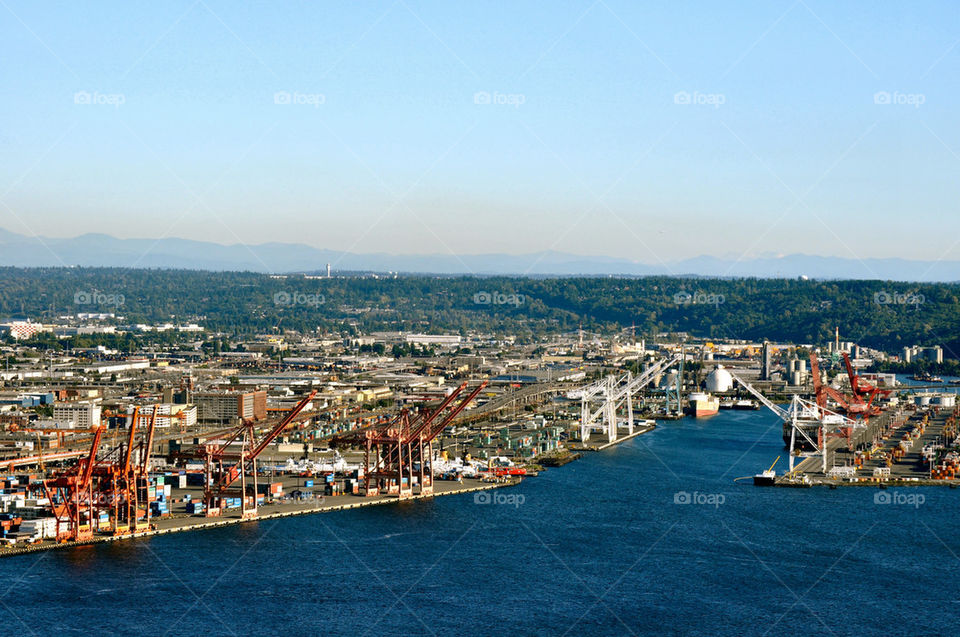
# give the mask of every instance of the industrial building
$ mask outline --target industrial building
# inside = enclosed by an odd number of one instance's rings
[[[199,422],[206,423],[231,424],[239,420],[260,420],[266,417],[267,392],[261,390],[245,392],[197,392],[193,398],[198,410],[197,417]]]
[[[452,347],[461,345],[461,336],[457,335],[435,334],[408,334],[405,338],[406,342],[411,344],[430,345],[439,345]]]
[[[943,362],[943,350],[941,346],[923,347],[914,345],[910,347],[904,347],[902,351],[902,362],[909,363],[916,361],[926,361],[939,364]]]
[[[102,408],[99,399],[89,401],[63,402],[54,402],[53,409],[53,419],[58,427],[67,428],[89,429],[100,425]]]

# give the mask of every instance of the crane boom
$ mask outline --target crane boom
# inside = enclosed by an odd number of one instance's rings
[[[127,475],[129,471],[133,447],[139,416],[139,407],[135,407],[131,418],[129,434],[124,455],[123,470],[123,474]]]
[[[92,477],[93,466],[96,461],[96,456],[100,443],[104,429],[101,424],[96,430],[89,454],[86,460],[82,474],[81,474],[78,486],[81,490],[87,487]]]
[[[444,417],[440,424],[431,428],[424,441],[432,441],[455,418],[472,402],[487,385],[487,381],[484,381],[465,398],[449,413]],[[433,415],[439,414],[439,410]],[[422,428],[418,435],[422,433]]]
[[[159,405],[154,405],[148,427],[146,438],[142,452],[140,471],[141,475],[145,475],[148,470],[149,458],[153,444],[156,418],[159,409]]]
[[[731,376],[763,404],[769,409],[784,420],[788,420],[790,416],[789,412],[771,401],[765,396],[736,374],[730,371]]]
[[[216,487],[221,491],[229,488],[243,473],[245,463],[254,460],[273,442],[313,399],[317,392],[313,390],[308,396],[303,399],[282,419],[269,431],[253,449],[245,453],[241,453],[239,460],[227,471],[223,472],[220,476]],[[208,458],[222,457],[224,451],[228,443],[224,443],[208,452]],[[240,426],[235,434],[230,440],[236,439],[245,428]]]
[[[457,397],[467,386],[467,382],[464,382],[447,396],[436,409],[429,414],[422,418],[422,422],[418,422],[415,427],[411,432],[411,437],[415,437],[428,427],[434,419],[454,401]],[[486,385],[485,381],[481,388]]]
[[[317,392],[316,390],[312,390],[309,395],[299,402],[261,441],[254,450],[250,452],[248,459],[256,458],[268,446],[273,442],[313,399]]]

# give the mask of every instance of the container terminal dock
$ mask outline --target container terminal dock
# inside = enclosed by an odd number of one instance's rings
[[[314,459],[293,457],[277,440],[309,412],[316,390],[271,420],[258,423],[246,422],[193,439],[193,445],[176,440],[176,434],[158,434],[155,426],[159,416],[157,408],[132,409],[108,445],[104,426],[94,429],[88,446],[45,457],[53,466],[42,472],[5,476],[0,494],[8,512],[0,513],[0,556],[247,522],[259,519],[332,511],[511,486],[547,467],[559,467],[580,457],[577,451],[600,451],[652,430],[657,425],[652,419],[634,419],[632,408],[619,418],[631,395],[655,376],[651,371],[638,379],[629,373],[616,383],[605,378],[598,396],[593,385],[581,388],[591,395],[578,399],[585,419],[572,425],[572,437],[564,443],[566,433],[544,430],[524,433],[520,439],[501,434],[498,440],[484,425],[463,431],[461,416],[487,386],[486,381],[459,384],[437,402],[414,411],[403,409],[393,418],[341,431],[323,441],[330,447]],[[474,442],[498,449],[539,440],[540,453],[515,461],[499,456],[482,460],[449,451]],[[556,387],[515,392],[519,400],[556,394]],[[157,442],[162,438],[170,448],[162,462],[156,458]],[[21,458],[8,466],[35,464],[34,458]]]
[[[960,469],[960,438],[957,425],[960,414],[960,407],[946,408],[914,405],[884,413],[863,426],[849,440],[843,436],[832,437],[824,443],[825,453],[810,452],[794,469],[776,480],[776,486],[797,487],[821,485],[828,486],[957,486],[957,474]]]
[[[560,467],[588,452],[603,451],[687,415],[708,420],[721,409],[770,409],[782,419],[789,469],[779,477],[773,467],[754,481],[784,486],[951,483],[958,466],[955,394],[905,394],[880,375],[860,374],[838,342],[827,356],[808,348],[811,374],[797,346],[782,347],[783,376],[774,371],[773,346],[699,344],[699,349],[680,339],[648,351],[642,343],[616,349],[588,375],[579,370],[522,375],[465,373],[452,385],[426,371],[419,375],[379,361],[368,371],[349,361],[356,389],[341,389],[342,361],[336,358],[330,369],[249,377],[258,389],[246,390],[236,367],[185,366],[166,372],[140,365],[126,383],[39,391],[41,383],[8,397],[14,406],[1,411],[6,453],[0,460],[0,555],[204,528],[280,516],[339,510],[514,485],[545,467]],[[831,362],[833,378],[819,369],[820,360]]]
[[[287,478],[272,483],[278,497],[258,506],[258,516],[246,517],[237,510],[217,517],[204,517],[194,514],[190,502],[202,500],[203,487],[170,489],[170,496],[163,499],[168,503],[167,514],[153,518],[147,527],[123,534],[99,533],[82,540],[61,540],[49,539],[33,542],[26,542],[0,547],[0,557],[11,556],[53,549],[65,548],[188,531],[194,531],[284,517],[331,512],[398,503],[398,498],[386,495],[361,498],[346,494],[332,496],[309,494],[310,488],[304,486],[304,479]],[[495,482],[486,482],[479,479],[460,482],[438,482],[431,494],[414,494],[407,500],[418,500],[426,498],[470,493],[517,485],[522,477],[509,477]],[[287,497],[283,494],[296,494]]]
[[[317,391],[312,391],[275,422],[258,427],[249,422],[212,435],[192,447],[178,449],[177,459],[193,469],[159,471],[151,467],[157,411],[146,414],[133,410],[121,445],[102,451],[103,427],[97,428],[88,453],[73,464],[44,475],[9,476],[3,480],[3,500],[10,510],[0,515],[4,556],[55,547],[80,545],[250,521],[263,518],[328,511],[474,491],[517,484],[527,472],[524,468],[450,460],[445,452],[434,454],[433,441],[485,388],[483,381],[468,393],[465,381],[435,406],[411,413],[405,409],[389,423],[345,432],[329,442],[348,450],[346,458],[337,451],[332,461],[319,463],[288,458],[286,462],[270,464],[270,454],[263,454],[312,402]]]

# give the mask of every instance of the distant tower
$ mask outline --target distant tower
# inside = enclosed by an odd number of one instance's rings
[[[761,380],[771,380],[772,370],[771,371],[772,363],[772,356],[770,344],[768,341],[764,341],[762,348],[761,373]]]
[[[328,263],[326,265],[326,276],[327,278],[331,278],[331,265],[332,264]]]
[[[840,353],[839,329],[838,325],[835,329],[835,349],[834,351]]]

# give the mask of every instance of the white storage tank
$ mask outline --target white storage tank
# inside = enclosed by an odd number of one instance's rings
[[[933,397],[931,404],[942,407],[951,408],[955,406],[956,402],[956,395],[952,393],[947,393],[943,394],[939,394]]]
[[[707,391],[713,393],[729,392],[733,387],[734,381],[732,376],[722,365],[718,365],[717,368],[708,374],[705,381]]]

